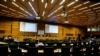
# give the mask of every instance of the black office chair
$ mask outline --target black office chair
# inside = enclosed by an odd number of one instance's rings
[[[80,56],[81,55],[80,48],[79,46],[74,46],[73,49],[73,53],[72,51],[73,56]]]
[[[0,45],[0,56],[8,56],[8,47],[4,45]]]
[[[54,56],[54,47],[50,47],[48,46],[49,47],[44,47],[44,56]]]
[[[86,56],[91,56],[92,54],[92,46],[90,45],[89,44],[86,48]]]
[[[38,48],[36,47],[28,47],[28,51],[25,56],[38,56]]]
[[[21,49],[11,49],[11,55],[9,56],[22,56],[23,55],[21,51]]]
[[[61,50],[61,56],[70,56],[70,47],[63,47],[61,48],[62,52]]]
[[[99,47],[100,49],[99,45],[95,45],[94,47],[93,54],[94,52],[94,56],[100,56],[100,52]]]

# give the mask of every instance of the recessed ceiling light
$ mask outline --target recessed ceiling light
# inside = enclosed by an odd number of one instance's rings
[[[42,16],[44,16],[45,12],[44,10]]]
[[[16,2],[16,0],[12,0],[15,2]]]
[[[88,7],[93,7],[99,5],[100,5],[100,2],[93,4]]]
[[[90,1],[87,1],[83,3],[84,5],[90,3]]]
[[[53,11],[50,15],[47,16],[49,17],[55,13],[62,8],[64,7],[62,6],[60,6],[57,10]]]
[[[34,2],[34,0],[31,1]]]
[[[95,9],[93,10],[100,9],[100,7],[97,7],[92,9]]]
[[[45,0],[41,0],[42,4],[44,1]]]
[[[67,0],[63,0],[58,4],[61,5]]]
[[[26,0],[21,0],[24,2]]]
[[[74,0],[77,2],[78,2],[78,0]]]
[[[70,3],[66,6],[68,7],[76,3],[74,2],[76,1],[74,1]]]
[[[34,12],[37,17],[38,15],[36,11],[30,2],[28,2],[28,3]]]
[[[51,0],[51,4],[55,3],[54,2],[54,0]]]
[[[84,8],[80,8],[79,10],[83,10],[89,8],[87,7],[82,7]]]
[[[76,10],[74,9],[73,9],[67,12],[72,12]]]
[[[74,7],[72,8],[77,8],[82,6],[82,4],[80,4]]]
[[[19,9],[23,11],[29,15],[32,16],[32,14],[31,14],[27,11],[14,2],[12,2],[12,4],[19,8]]]
[[[7,0],[4,0],[4,2],[7,2]]]
[[[88,9],[81,12],[87,12],[92,10],[90,9]]]
[[[45,3],[45,9],[47,7],[47,3]]]
[[[2,4],[0,4],[0,6],[5,7],[3,8],[8,8],[8,7]]]

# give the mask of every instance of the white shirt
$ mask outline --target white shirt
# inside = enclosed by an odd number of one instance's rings
[[[45,45],[41,42],[37,42],[39,43],[35,44],[37,48],[39,46],[43,46]]]

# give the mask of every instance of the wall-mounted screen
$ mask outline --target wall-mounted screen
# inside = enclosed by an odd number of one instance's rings
[[[53,25],[45,24],[45,33],[58,33],[58,25]]]
[[[25,22],[20,22],[20,31],[23,32],[37,32],[37,23]]]

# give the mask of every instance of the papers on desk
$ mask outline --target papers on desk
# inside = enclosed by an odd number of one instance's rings
[[[7,44],[9,43],[4,42],[0,42],[0,44]]]
[[[28,50],[22,49],[21,48],[21,52],[26,53],[28,52]]]

